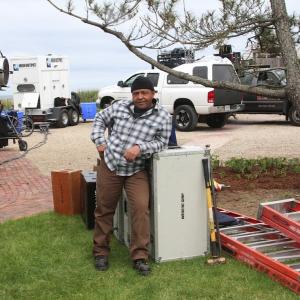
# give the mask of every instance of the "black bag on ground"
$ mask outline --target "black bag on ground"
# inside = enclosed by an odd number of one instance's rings
[[[239,224],[239,220],[233,217],[227,215],[221,212],[217,211],[216,212],[216,218],[220,227],[224,227],[228,226],[237,225]]]
[[[4,116],[0,116],[0,137],[6,137],[10,135],[8,133],[9,129],[6,118],[8,117]]]

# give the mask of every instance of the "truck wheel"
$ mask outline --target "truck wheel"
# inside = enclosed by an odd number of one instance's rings
[[[206,121],[207,125],[213,128],[223,128],[227,121],[227,115],[225,114],[212,114],[207,116],[207,120]]]
[[[22,151],[27,151],[28,145],[26,141],[20,139],[18,140],[19,150]]]
[[[22,118],[22,129],[21,133],[22,137],[26,137],[30,136],[33,132],[34,130],[34,126],[33,122],[31,118],[27,116],[26,116]]]
[[[62,109],[59,114],[59,117],[57,122],[56,123],[57,127],[62,128],[66,127],[67,125],[68,127],[69,122],[68,111],[66,109]]]
[[[196,126],[198,122],[198,116],[195,110],[192,106],[186,105],[180,105],[175,109],[174,116],[175,121],[176,129],[180,131],[192,131]]]
[[[110,97],[107,97],[103,98],[100,102],[100,109],[104,109],[110,106],[110,105],[116,100]]]
[[[295,107],[294,106],[291,106],[290,110],[289,108],[289,119],[291,124],[295,126],[300,126],[300,111],[297,111]]]
[[[77,125],[79,122],[79,114],[77,110],[71,109],[68,111],[68,115],[69,125],[72,126]]]

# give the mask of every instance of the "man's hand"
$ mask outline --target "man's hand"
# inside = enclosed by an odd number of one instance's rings
[[[100,158],[104,158],[104,152],[106,148],[106,145],[104,144],[100,144],[102,145],[97,146],[97,150],[99,153]]]
[[[131,147],[126,150],[124,154],[124,158],[128,161],[133,161],[140,155],[141,151],[139,146],[137,145],[135,145]]]

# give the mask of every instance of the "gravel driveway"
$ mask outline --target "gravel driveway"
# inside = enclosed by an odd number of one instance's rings
[[[289,125],[285,120],[284,116],[270,115],[238,115],[236,119],[231,118],[228,124],[223,129],[212,129],[202,124],[195,131],[185,133],[181,132],[177,132],[177,137],[179,145],[195,145],[204,146],[207,144],[211,145],[212,152],[223,160],[238,156],[248,158],[268,156],[271,157],[300,157],[300,128]],[[66,169],[72,169],[91,170],[95,164],[98,156],[94,145],[89,138],[92,122],[86,122],[73,127],[69,127],[62,129],[50,128],[47,143],[41,147],[30,151],[27,156],[44,174],[50,175],[51,170]],[[43,135],[37,131],[26,139],[30,148],[43,139]],[[17,148],[17,146],[10,143],[11,148]]]

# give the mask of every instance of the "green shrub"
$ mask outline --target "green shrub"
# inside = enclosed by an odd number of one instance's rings
[[[231,169],[235,172],[243,174],[251,173],[251,172],[254,168],[256,165],[256,160],[254,159],[235,158],[234,158],[231,159],[225,162],[225,166],[230,168]]]
[[[4,106],[5,111],[7,109],[11,109],[13,106],[13,100],[10,98],[6,98],[4,99],[0,99],[1,102]]]
[[[292,166],[292,171],[295,173],[300,173],[300,165],[294,165],[296,166]]]
[[[218,156],[216,155],[212,155],[211,158],[212,167],[213,169],[217,168],[221,166],[221,162]]]
[[[98,96],[98,90],[81,90],[77,91],[78,96],[79,95],[81,103],[82,102],[95,102],[97,100]]]
[[[224,162],[217,160],[212,157],[212,164],[214,169],[220,166],[224,166],[228,168],[242,177],[250,179],[254,179],[265,174],[270,174],[274,176],[285,176],[288,172],[295,173],[300,173],[300,159],[296,158],[289,159],[281,157],[273,158],[268,157],[252,159],[238,158],[234,157]]]

